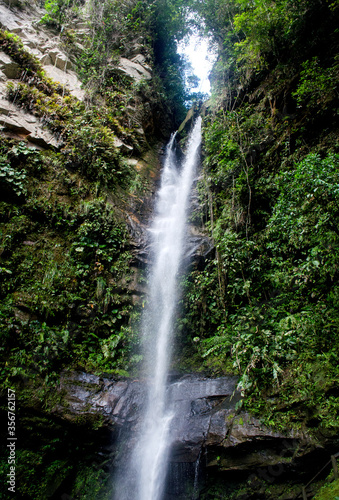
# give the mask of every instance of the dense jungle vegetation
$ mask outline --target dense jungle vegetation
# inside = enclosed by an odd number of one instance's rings
[[[197,3],[198,10],[219,46],[219,57],[213,72],[213,91],[204,125],[204,175],[199,187],[206,208],[202,216],[215,242],[215,258],[210,260],[203,271],[195,269],[185,283],[184,303],[185,313],[180,325],[185,335],[190,332],[191,343],[187,350],[195,349],[198,357],[215,373],[239,372],[246,407],[281,427],[291,423],[296,427],[306,426],[334,434],[338,427],[338,221],[339,196],[338,115],[338,2],[316,1],[256,1],[252,2],[211,0]]]
[[[136,258],[139,248],[132,231],[146,215],[159,167],[159,150],[185,117],[189,92],[184,86],[184,63],[176,53],[176,38],[183,36],[185,29],[184,9],[180,2],[90,1],[83,12],[85,1],[47,0],[39,23],[52,37],[58,37],[76,69],[86,91],[85,101],[78,101],[62,86],[47,77],[38,59],[29,52],[14,33],[0,30],[0,49],[19,65],[21,78],[7,83],[7,96],[15,106],[36,116],[57,138],[57,146],[46,149],[37,148],[31,143],[2,134],[0,145],[0,284],[1,386],[15,388],[20,402],[18,412],[17,485],[20,498],[49,498],[70,475],[77,476],[74,494],[88,482],[89,496],[95,498],[102,481],[103,470],[93,466],[93,453],[99,442],[108,443],[111,437],[96,431],[101,422],[77,421],[76,426],[61,424],[57,417],[47,416],[56,403],[55,387],[62,369],[77,369],[108,376],[128,376],[141,358],[136,349],[139,341],[135,325],[144,300],[134,285],[144,279],[139,269],[145,265]],[[152,71],[152,80],[135,81],[117,69],[120,57],[131,57],[140,53]],[[2,446],[6,443],[7,393],[3,391],[1,400]],[[3,478],[7,473],[7,453],[3,453],[0,468]],[[86,25],[85,34],[79,36],[74,26],[79,21]],[[8,498],[7,484],[4,480],[0,497]],[[17,1],[15,8],[27,9],[26,2]],[[88,437],[84,445],[79,443],[84,432]]]
[[[45,76],[42,67],[14,34],[0,30],[0,49],[12,57],[24,72],[20,82],[8,84],[8,97],[18,106],[38,116],[58,138],[58,147],[42,151],[25,142],[1,136],[0,153],[0,288],[1,384],[21,387],[21,399],[34,413],[23,416],[27,429],[34,424],[43,445],[24,449],[28,438],[23,435],[19,463],[23,498],[45,498],[56,473],[65,478],[88,450],[72,447],[72,430],[65,434],[70,443],[66,457],[58,421],[49,422],[50,434],[44,437],[45,420],[34,412],[43,405],[47,413],[53,405],[53,389],[63,368],[80,369],[101,375],[126,376],[135,373],[140,359],[136,326],[143,301],[132,294],[132,282],[144,279],[133,238],[133,218],[145,217],[157,170],[159,149],[184,118],[192,96],[184,84],[187,64],[176,52],[177,42],[194,29],[211,37],[218,47],[218,59],[212,73],[212,95],[204,106],[202,175],[197,187],[202,205],[191,219],[203,225],[216,246],[213,254],[197,267],[193,267],[183,283],[182,310],[178,319],[178,351],[174,369],[199,370],[215,375],[238,373],[243,394],[242,405],[275,426],[307,429],[330,436],[338,432],[339,367],[338,300],[339,155],[338,142],[338,24],[339,0],[161,0],[91,1],[85,50],[79,50],[74,22],[81,15],[82,0],[46,0],[41,25],[58,35],[74,60],[88,97],[81,103]],[[136,83],[117,71],[117,59],[129,56],[135,43],[153,71],[152,79]],[[88,488],[88,498],[94,498],[103,473],[83,464],[73,494]],[[116,137],[124,142],[126,150],[116,148]],[[130,160],[130,155],[139,159],[138,170]]]
[[[125,373],[130,364],[129,349],[135,340],[130,324],[133,303],[128,288],[135,262],[127,224],[128,218],[142,206],[141,197],[147,197],[152,187],[151,177],[155,175],[159,147],[185,116],[185,92],[179,57],[176,53],[175,34],[183,28],[184,17],[180,13],[171,21],[176,5],[171,3],[163,10],[156,1],[150,5],[146,2],[116,2],[92,3],[88,25],[87,49],[79,54],[71,24],[83,2],[48,1],[45,5],[47,11],[40,22],[60,34],[64,47],[72,54],[87,93],[86,102],[79,102],[45,76],[39,61],[26,51],[18,37],[5,31],[0,32],[1,49],[16,60],[25,74],[19,83],[8,83],[8,96],[15,104],[39,117],[58,138],[59,148],[41,151],[24,142],[3,137],[0,148],[1,216],[1,313],[2,357],[6,360],[1,369],[2,377],[43,377],[46,382],[65,366],[73,365],[83,369]],[[137,39],[139,49],[155,71],[151,81],[134,82],[115,68],[120,55],[128,56]],[[131,155],[141,159],[138,172],[129,161]],[[116,136],[124,142],[123,150],[116,148]]]

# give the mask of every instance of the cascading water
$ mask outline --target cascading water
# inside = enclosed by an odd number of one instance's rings
[[[185,232],[190,195],[198,158],[198,153],[201,141],[201,120],[199,116],[190,135],[186,154],[180,169],[177,168],[174,146],[175,134],[168,143],[157,200],[154,220],[150,230],[152,238],[152,262],[149,285],[149,298],[143,321],[142,328],[145,348],[145,359],[147,376],[150,380],[146,408],[142,419],[141,432],[132,454],[128,468],[118,488],[116,500],[161,500],[165,482],[169,449],[169,425],[174,416],[166,407],[166,388],[171,352],[171,343],[174,314],[178,300],[178,274],[183,258],[185,246]]]

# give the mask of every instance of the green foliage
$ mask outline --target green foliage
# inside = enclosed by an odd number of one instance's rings
[[[184,103],[190,97],[186,95],[184,78],[185,62],[177,53],[177,42],[181,40],[189,30],[186,16],[191,2],[184,2],[180,0],[157,0],[150,2],[143,0],[131,4],[129,11],[125,14],[127,21],[122,31],[123,35],[120,40],[121,44],[131,43],[130,37],[137,31],[138,35],[143,34],[145,45],[149,47],[146,55],[153,56],[156,73],[160,79],[161,85],[156,85],[157,92],[161,92],[163,103],[167,109],[167,113],[172,112],[176,127],[183,120],[186,111]],[[154,78],[153,86],[158,79]],[[119,17],[121,8],[119,4]]]
[[[90,85],[90,73],[98,72],[95,85],[101,84],[90,109],[45,77],[38,62],[30,57],[17,37],[1,32],[0,45],[24,70],[22,82],[8,84],[8,95],[11,101],[38,117],[58,138],[58,150],[39,152],[27,147],[26,143],[6,140],[1,145],[1,178],[3,201],[0,206],[1,281],[0,290],[2,305],[0,309],[2,345],[2,354],[7,360],[1,371],[2,380],[37,376],[52,384],[54,375],[67,366],[96,371],[127,375],[132,366],[140,361],[138,353],[130,359],[131,345],[137,346],[137,328],[132,327],[132,319],[137,313],[128,287],[133,271],[125,218],[129,191],[137,195],[148,190],[143,172],[136,173],[118,150],[122,140],[124,153],[138,155],[147,142],[140,128],[144,121],[153,120],[152,113],[159,109],[163,88],[159,78],[136,85],[116,72],[114,66],[134,36],[125,25],[121,9],[127,14],[133,5],[107,1],[101,6],[94,4],[89,29],[93,29],[92,43],[79,61],[83,79]],[[75,2],[52,1],[45,3],[48,11],[44,21],[57,27],[66,26]],[[99,67],[114,55],[103,86]],[[150,41],[145,28],[144,35],[148,40],[141,48],[151,62],[150,49],[147,45]]]
[[[337,262],[338,256],[338,144],[336,136],[338,87],[336,27],[337,6],[315,2],[274,2],[263,0],[253,2],[208,0],[196,3],[198,11],[220,47],[220,55],[214,70],[214,92],[204,124],[204,183],[208,207],[205,217],[216,247],[216,254],[203,271],[194,271],[188,281],[188,294],[183,303],[188,322],[182,327],[191,335],[194,357],[200,356],[204,367],[217,373],[231,371],[239,374],[247,408],[267,416],[267,422],[298,426],[302,420],[333,430],[338,407],[333,397],[338,383],[338,371],[334,361],[338,352]],[[217,304],[218,311],[211,314],[219,320],[215,325],[210,318],[208,304]],[[264,399],[280,387],[276,403]],[[208,285],[196,290],[194,283],[199,280],[204,284],[208,276]],[[204,303],[207,323],[199,312]]]
[[[46,0],[44,5],[45,9],[47,12],[42,18],[40,22],[47,25],[52,25],[56,24],[57,25],[61,24],[64,16],[61,7],[61,6],[66,3],[61,1],[55,0]]]
[[[122,160],[116,149],[116,138],[112,130],[113,126],[122,136],[127,135],[126,131],[121,127],[118,121],[110,116],[105,109],[99,120],[99,113],[84,113],[83,105],[69,96],[61,97],[55,93],[49,96],[35,88],[19,82],[16,87],[11,83],[7,85],[9,98],[27,110],[34,111],[37,115],[42,117],[52,131],[64,134],[66,140],[63,150],[63,154],[65,158],[65,166],[69,165],[73,168],[77,168],[89,179],[98,182],[102,185],[111,187],[118,182],[121,186],[126,188],[135,174]],[[106,117],[108,127],[102,124]]]
[[[41,18],[40,22],[43,24],[60,29],[65,22],[71,17],[71,14],[76,12],[78,7],[84,3],[83,0],[45,0],[44,7],[47,13]]]
[[[116,1],[109,1],[105,0],[99,8],[96,2],[90,5],[91,11],[88,26],[91,30],[91,35],[88,40],[88,47],[86,51],[82,51],[77,60],[78,72],[81,79],[88,87],[100,92],[100,86],[106,87],[106,79],[108,79],[108,60],[116,62],[120,44],[122,45],[125,34],[126,27],[124,21],[126,17],[129,7]]]
[[[39,60],[26,49],[19,37],[5,30],[6,31],[0,30],[0,48],[14,60],[19,66],[21,82],[29,82],[29,85],[36,86],[39,90],[47,95],[50,95],[55,93],[64,94],[65,90],[61,85],[54,82],[49,78],[46,77]],[[14,88],[12,82],[9,82],[10,89]]]
[[[67,95],[63,98],[55,92],[46,94],[46,89],[40,90],[34,86],[19,82],[16,86],[11,81],[7,85],[8,98],[26,110],[34,113],[38,116],[42,118],[52,131],[59,132],[63,129],[66,123],[73,118],[75,114],[81,109],[81,105],[75,99]]]
[[[208,190],[206,215],[216,249],[216,256],[203,271],[194,271],[188,281],[188,293],[184,300],[185,313],[182,327],[190,336],[196,364],[199,356],[205,368],[219,373],[232,371],[239,374],[247,408],[261,415],[266,414],[269,424],[280,421],[282,426],[306,420],[331,429],[336,427],[335,418],[338,406],[330,395],[338,381],[338,371],[333,361],[338,353],[337,265],[338,259],[338,159],[335,154],[325,155],[326,141],[318,145],[321,154],[307,154],[316,149],[317,137],[335,127],[335,117],[328,106],[337,107],[337,74],[334,50],[325,57],[318,46],[327,34],[312,24],[318,15],[327,16],[328,26],[334,28],[328,8],[317,3],[260,1],[251,3],[236,1],[227,3],[211,0],[198,3],[200,11],[223,51],[214,70],[215,91],[204,124],[204,187]],[[307,28],[316,34],[311,43],[318,57],[311,60],[302,43],[302,33]],[[266,396],[279,388],[279,403],[266,402]],[[219,319],[214,325],[208,309],[214,302],[218,311],[211,310],[211,316]],[[337,140],[333,137],[327,143],[337,152]],[[208,280],[208,286],[195,287],[195,282]],[[283,417],[278,404],[288,406]],[[304,376],[295,376],[302,364]],[[289,411],[289,404],[299,408],[298,412]],[[205,307],[204,318],[200,311]]]
[[[335,426],[333,416],[337,410],[334,401],[324,393],[324,385],[318,388],[313,378],[301,377],[293,380],[294,388],[288,383],[286,375],[304,363],[306,373],[319,370],[329,392],[339,375],[334,360],[338,354],[339,345],[336,297],[338,293],[337,280],[338,244],[338,224],[339,168],[338,155],[331,154],[323,158],[317,154],[310,154],[289,171],[280,173],[277,184],[280,194],[261,234],[254,232],[251,239],[234,220],[234,202],[224,201],[224,208],[214,223],[213,237],[216,244],[217,258],[208,270],[191,274],[199,286],[195,290],[192,280],[185,299],[186,315],[189,330],[199,335],[195,345],[207,369],[213,367],[216,372],[233,370],[241,375],[239,385],[246,395],[252,394],[252,400],[247,400],[252,412],[256,410],[255,398],[274,384],[280,387],[281,394],[292,393],[296,403],[304,400],[305,394],[312,393],[313,397],[307,404],[307,412],[327,427]],[[235,177],[236,167],[230,154],[233,146],[221,140],[226,133],[215,125],[208,133],[206,142],[212,155],[206,158],[212,179],[227,190],[217,195],[222,199],[228,193],[232,195],[239,181],[220,184],[220,171],[228,167]],[[213,156],[217,137],[223,147]],[[237,197],[238,206],[244,203]]]
[[[24,195],[26,191],[25,187],[26,175],[25,171],[18,171],[10,166],[7,155],[5,155],[0,157],[0,188],[2,184],[2,189],[6,188],[13,192],[18,196]]]
[[[296,91],[291,95],[296,99],[299,106],[306,104],[307,107],[311,109],[316,109],[319,105],[324,106],[328,106],[335,96],[337,92],[337,82],[336,75],[338,71],[338,59],[337,57],[333,66],[325,69],[320,66],[318,58],[316,56],[311,60],[305,61],[302,65],[302,70],[300,74],[300,81]]]
[[[203,273],[197,271],[192,273],[189,278],[185,280],[183,290],[186,313],[180,324],[180,329],[186,331],[189,327],[191,336],[204,338],[208,333],[212,329],[219,325],[223,318],[222,310],[220,308],[217,271],[214,266],[211,265],[205,269]]]
[[[181,40],[187,32],[188,25],[186,20],[187,12],[190,2],[184,2],[181,0],[160,0],[155,4],[156,6],[152,20],[153,24],[152,28],[154,41],[154,50],[155,62],[162,77],[163,83],[168,104],[172,110],[177,124],[184,120],[186,110],[184,107],[185,100],[190,97],[185,95],[185,89],[184,74],[185,64],[183,60],[177,53],[177,42]]]
[[[37,72],[41,69],[41,65],[37,58],[26,50],[23,45],[19,37],[5,30],[0,30],[0,46],[3,51],[11,57],[12,57],[14,61],[18,63],[21,68],[25,73],[25,76],[30,75]]]
[[[2,185],[3,194],[6,198],[10,197],[12,193],[18,197],[24,196],[27,192],[27,173],[39,168],[40,164],[40,156],[38,151],[33,147],[28,147],[25,142],[21,141],[8,148],[5,141],[0,149],[0,185]]]
[[[6,142],[1,146],[0,183],[14,194],[0,203],[1,280],[0,289],[1,356],[8,362],[1,366],[1,380],[19,380],[36,377],[52,385],[62,368],[84,369],[102,374],[127,375],[140,360],[136,322],[139,310],[128,287],[134,276],[125,218],[130,217],[128,192],[145,192],[143,174],[136,174],[116,148],[117,136],[138,155],[147,142],[137,130],[141,125],[150,130],[148,141],[171,113],[180,121],[186,96],[183,87],[184,64],[176,53],[176,44],[188,31],[187,8],[193,5],[205,22],[197,21],[213,34],[221,52],[214,73],[215,90],[204,124],[204,220],[215,245],[215,252],[203,269],[194,268],[184,283],[183,314],[178,321],[180,342],[191,366],[219,374],[230,372],[238,374],[246,408],[265,418],[267,424],[322,427],[331,432],[337,429],[338,348],[338,197],[337,88],[338,84],[335,34],[330,32],[336,22],[338,2],[211,0],[185,2],[178,0],[134,1],[128,2],[92,2],[85,52],[77,53],[80,76],[92,94],[83,105],[64,93],[62,88],[44,77],[39,62],[27,53],[18,39],[5,32],[0,32],[0,47],[20,65],[25,81],[9,86],[10,99],[41,118],[59,138],[59,151],[36,152],[23,143]],[[128,56],[138,34],[139,50],[150,65],[156,64],[152,80],[135,84],[117,71],[118,58]],[[49,0],[44,22],[65,28],[78,2]],[[106,479],[85,467],[73,490],[76,495],[85,487],[89,497],[98,495],[97,484]],[[37,455],[19,458],[31,465],[21,475],[31,478],[44,467]],[[61,477],[67,466],[56,456],[44,478]],[[38,498],[36,489],[27,483],[24,493]]]
[[[310,154],[291,172],[285,172],[281,174],[280,186],[281,192],[268,225],[270,238],[270,246],[275,254],[285,253],[293,248],[307,252],[306,262],[308,262],[309,271],[322,265],[322,270],[333,274],[335,267],[333,267],[336,258],[333,253],[337,240],[339,189],[339,155],[331,155],[323,159],[318,154]]]
[[[86,263],[98,260],[106,265],[110,265],[126,245],[128,238],[125,226],[116,220],[116,215],[112,208],[102,200],[97,200],[94,202],[87,202],[83,203],[81,208],[83,221],[78,228],[72,245],[75,253],[76,259]]]
[[[120,158],[115,145],[115,136],[110,128],[100,125],[99,120],[94,123],[88,123],[84,116],[80,120],[69,126],[67,130],[69,134],[67,144],[64,150],[64,154],[66,158],[66,164],[73,168],[77,168],[87,177],[91,180],[98,182],[102,185],[111,187],[115,184],[119,183],[121,187],[127,187],[133,175],[132,171]]]
[[[183,62],[176,52],[176,39],[180,39],[185,33],[185,12],[186,8],[181,0],[160,0],[149,2],[143,0],[126,3],[105,1],[100,10],[95,3],[92,8],[89,26],[92,33],[88,41],[89,48],[80,54],[77,61],[79,75],[88,88],[95,92],[103,93],[103,89],[119,91],[122,87],[133,90],[130,78],[122,76],[115,68],[121,55],[129,57],[130,47],[133,45],[136,31],[141,42],[140,52],[146,57],[148,64],[154,62],[156,71],[160,78],[155,77],[147,84],[154,94],[160,94],[167,108],[167,113],[173,110],[177,124],[183,119],[185,94],[184,85]]]
[[[247,68],[251,67],[256,70],[259,70],[266,66],[269,57],[272,53],[275,57],[279,57],[281,49],[285,49],[284,42],[286,37],[291,29],[294,19],[294,15],[299,12],[296,8],[297,2],[284,1],[280,2],[273,2],[269,0],[260,0],[250,4],[243,2],[237,2],[244,11],[234,16],[234,28],[241,40],[235,44],[235,51],[240,65],[245,64]]]
[[[85,202],[78,198],[82,191],[72,187],[75,183],[63,167],[63,157],[58,153],[41,153],[28,147],[22,142],[9,141],[2,145],[13,168],[20,169],[23,163],[30,176],[26,188],[26,202],[17,207],[6,201],[0,205],[0,238],[2,259],[0,292],[2,299],[0,314],[2,345],[2,355],[8,360],[1,372],[1,378],[42,376],[47,381],[64,366],[72,364],[85,369],[114,371],[125,370],[130,366],[128,355],[131,344],[135,339],[127,325],[131,314],[132,305],[127,289],[131,255],[128,250],[128,236],[123,218],[119,216],[113,206],[98,198]],[[56,185],[58,190],[68,188],[73,201],[65,205],[56,193]],[[88,188],[82,192],[88,197]],[[124,284],[117,288],[122,279]]]
[[[81,470],[77,477],[72,494],[77,495],[78,497],[79,493],[84,500],[108,500],[111,496],[111,483],[109,479],[109,475],[101,468],[95,468],[91,465]]]
[[[339,498],[339,480],[337,479],[331,484],[325,484],[321,489],[315,496],[315,500],[338,500]]]

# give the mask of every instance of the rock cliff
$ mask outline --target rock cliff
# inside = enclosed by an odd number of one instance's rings
[[[284,480],[297,472],[302,473],[303,468],[302,463],[311,459],[317,454],[323,456],[323,445],[319,440],[315,440],[303,432],[293,430],[281,432],[271,429],[246,412],[237,408],[242,395],[237,390],[237,378],[232,376],[211,379],[197,375],[187,375],[175,379],[167,388],[168,405],[177,415],[170,428],[171,451],[167,491],[168,499],[174,494],[187,498],[187,490],[192,484],[195,474],[199,475],[199,490],[216,471],[228,481],[231,474],[239,474],[238,480],[251,477],[251,481],[258,484],[253,488],[258,493],[264,481],[274,482]],[[114,464],[113,469],[121,467],[127,460],[128,450],[132,448],[139,430],[139,418],[145,403],[147,388],[145,380],[125,380],[117,381],[79,372],[62,374],[57,396],[58,402],[51,412],[74,424],[79,418],[96,419],[101,418],[102,425],[110,430],[113,436]],[[125,443],[123,451],[117,454],[115,448],[116,439]],[[293,498],[298,486],[297,483],[286,498]]]
[[[179,122],[183,137],[197,110],[193,108],[182,123],[172,105],[179,97],[174,63],[166,73],[158,52],[174,45],[173,33],[154,29],[163,12],[151,11],[154,3],[130,2],[73,1],[50,18],[40,2],[0,1],[0,257],[2,381],[18,389],[18,494],[27,499],[111,498],[111,475],[125,457],[118,453],[117,436],[132,443],[139,426],[138,415],[144,404],[146,381],[134,378],[142,356],[138,336],[138,321],[144,305],[148,249],[147,226],[166,140]],[[237,377],[173,376],[168,388],[168,400],[179,416],[171,430],[172,448],[166,498],[219,498],[218,494],[255,499],[293,499],[339,443],[330,428],[315,430],[320,420],[313,407],[326,393],[332,405],[338,390],[320,365],[314,365],[317,390],[312,409],[306,403],[309,396],[298,365],[294,376],[257,354],[268,345],[278,359],[293,330],[301,332],[300,353],[306,343],[304,314],[279,318],[279,336],[262,327],[263,315],[254,316],[249,288],[260,287],[262,262],[272,262],[265,240],[256,243],[247,237],[250,223],[262,227],[262,212],[267,219],[277,187],[270,175],[281,164],[293,164],[288,154],[298,143],[302,154],[308,135],[295,135],[299,117],[290,95],[297,76],[284,76],[289,84],[281,83],[277,69],[260,84],[253,78],[247,103],[244,93],[246,85],[230,88],[230,71],[222,71],[225,87],[218,102],[212,100],[202,108],[209,117],[205,135],[207,175],[197,180],[186,257],[193,260],[191,280],[185,300],[186,324],[179,318],[180,331],[189,334],[183,343],[186,370],[203,362],[209,372],[225,373],[230,366],[229,321],[243,321],[232,330],[237,364],[262,374],[270,362],[275,378],[286,375],[282,385],[299,383],[293,398],[281,403],[279,389],[269,395],[281,412],[289,412],[293,421],[284,432],[266,416],[264,421],[242,409]],[[276,275],[267,275],[274,283],[259,304],[264,308],[276,300],[281,314],[277,286],[293,283],[293,292],[318,281],[317,246],[295,279],[295,270],[301,261],[291,264],[290,279],[283,281],[278,260]],[[311,96],[307,113],[300,118],[314,142],[313,100],[322,103],[319,95]],[[218,250],[200,227],[208,220],[218,241]],[[260,348],[250,349],[253,336],[262,332]],[[1,414],[7,419],[6,392],[1,393]],[[240,101],[247,106],[240,120],[235,110]],[[246,231],[241,243],[228,229]],[[332,282],[336,268],[330,261],[327,279]],[[293,414],[296,402],[303,408],[301,420]],[[249,171],[255,164],[259,167],[251,173],[256,189],[251,191]],[[323,324],[330,339],[335,323]],[[312,379],[313,365],[305,367],[305,378]],[[277,82],[271,93],[264,95],[272,80]],[[334,239],[325,247],[326,256],[331,253]],[[301,422],[305,415],[310,428],[306,432]],[[267,169],[267,178],[261,183],[261,168]],[[226,316],[226,296],[232,313]],[[171,52],[166,61],[178,62]],[[251,269],[248,280],[243,262]],[[239,315],[240,303],[248,312]],[[325,360],[336,359],[334,350]],[[6,424],[2,425],[1,436],[5,438]],[[197,195],[204,181],[204,195]],[[312,288],[311,304],[317,300]],[[253,204],[257,211],[250,221]],[[314,272],[311,280],[305,272]],[[322,418],[332,417],[330,410]]]

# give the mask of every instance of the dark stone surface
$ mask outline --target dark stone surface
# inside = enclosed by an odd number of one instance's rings
[[[195,463],[203,450],[206,457],[207,468],[217,466],[221,470],[227,471],[236,470],[249,470],[291,462],[291,457],[300,457],[316,448],[311,439],[302,433],[293,431],[283,434],[265,426],[257,419],[245,412],[236,410],[236,404],[241,397],[237,389],[237,378],[232,376],[215,379],[204,378],[190,374],[168,385],[168,405],[174,415],[170,428],[171,450],[171,463]],[[134,380],[125,380],[115,381],[84,373],[75,372],[62,374],[59,390],[62,395],[62,402],[54,410],[60,417],[76,422],[76,418],[97,415],[104,417],[104,424],[113,430],[115,435],[124,432],[131,444],[139,425],[139,416],[145,403],[147,391],[146,381]]]

